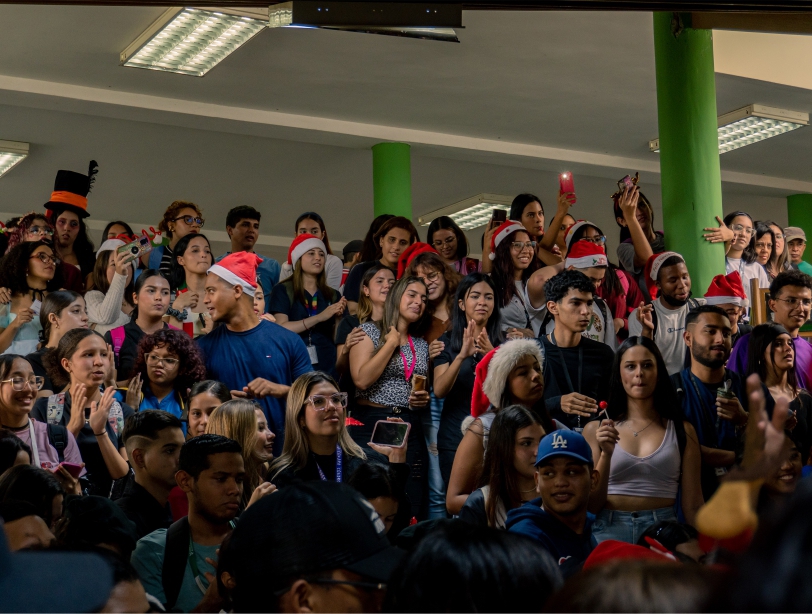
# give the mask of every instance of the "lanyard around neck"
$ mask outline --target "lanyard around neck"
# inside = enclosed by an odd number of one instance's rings
[[[336,446],[336,477],[335,481],[341,483],[343,476],[343,450],[338,443]],[[321,481],[327,481],[327,478],[322,469],[316,459],[316,466],[318,471],[319,477]]]
[[[412,356],[412,361],[410,366],[403,351],[399,349],[403,363],[405,380],[408,382],[410,379],[415,369],[416,365],[416,355],[415,346],[412,338],[409,334],[408,339],[409,346]]]

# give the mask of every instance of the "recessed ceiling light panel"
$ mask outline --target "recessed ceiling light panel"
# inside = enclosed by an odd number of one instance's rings
[[[433,219],[444,215],[449,217],[464,230],[469,230],[486,225],[491,220],[494,208],[509,211],[513,198],[508,196],[489,194],[479,194],[429,213],[418,218],[418,224],[422,226],[428,226]]]
[[[721,154],[789,132],[808,125],[810,116],[806,113],[796,112],[754,104],[723,115],[718,118],[718,133],[719,153]],[[659,138],[648,142],[651,152],[659,152]]]
[[[29,148],[29,144],[27,143],[0,140],[0,178],[7,173],[14,167],[21,162],[28,156]]]
[[[250,16],[190,8],[169,10],[122,53],[120,59],[123,66],[170,72],[201,77],[266,27],[268,21]]]

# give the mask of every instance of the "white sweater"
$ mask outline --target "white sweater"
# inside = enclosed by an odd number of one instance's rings
[[[89,325],[102,335],[111,329],[122,326],[130,321],[130,317],[121,310],[127,280],[126,276],[115,273],[114,278],[106,295],[99,290],[92,290],[86,293],[85,297],[89,320]]]

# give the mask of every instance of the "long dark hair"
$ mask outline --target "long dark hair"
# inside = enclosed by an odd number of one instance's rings
[[[207,393],[224,403],[232,399],[228,386],[221,382],[216,380],[204,380],[196,383],[192,386],[188,398],[189,402],[197,396],[203,394]]]
[[[78,233],[73,245],[73,249],[79,263],[83,277],[91,274],[95,261],[95,247],[93,242],[89,237],[86,224],[83,218],[79,216],[78,221]],[[67,210],[46,210],[47,219],[56,230],[56,222],[59,216]],[[57,241],[54,241],[54,250],[58,251]]]
[[[71,290],[59,290],[49,293],[43,300],[39,317],[42,330],[40,332],[40,341],[46,345],[49,341],[52,323],[49,318],[50,314],[55,314],[58,318],[62,311],[78,299],[83,297],[78,293]]]
[[[378,245],[375,239],[375,236],[383,224],[395,216],[391,214],[383,214],[376,217],[370,225],[363,242],[359,257],[359,262],[366,262],[378,259]]]
[[[102,335],[95,331],[88,328],[79,328],[68,331],[62,338],[56,348],[49,349],[43,356],[43,362],[47,373],[51,380],[58,386],[66,386],[70,381],[70,375],[64,368],[61,363],[63,358],[70,360],[75,353],[80,342],[89,337],[95,335],[103,339]]]
[[[605,277],[602,284],[608,293],[608,295],[616,295],[625,296],[625,292],[616,271],[616,266],[610,262],[607,268]],[[601,235],[605,236],[605,233],[598,227],[591,223],[587,223],[575,230],[572,236],[567,252],[567,257],[572,248],[578,241],[582,239],[587,228],[593,228]],[[604,251],[607,246],[604,244]]]
[[[613,196],[614,206],[614,213],[616,222],[620,228],[620,233],[619,242],[622,243],[631,238],[631,235],[628,226],[621,225],[617,218],[625,219],[619,204],[619,199],[623,192],[617,192],[615,196]],[[651,229],[654,233],[654,212],[653,207],[648,199],[642,191],[638,192],[639,197],[639,201],[644,203],[648,208],[651,213]]]
[[[749,244],[743,251],[741,258],[748,264],[754,262],[756,259],[754,244],[755,244],[755,231],[754,232],[751,236]],[[731,224],[733,219],[740,216],[747,217],[752,223],[755,230],[755,223],[749,213],[741,211],[735,211],[725,216],[723,221],[725,226],[729,227]]]
[[[117,221],[112,221],[107,224],[104,229],[101,236],[103,243],[107,238],[108,233],[113,226],[118,225],[124,227],[126,235],[131,238],[134,236],[136,236],[132,228],[125,221],[115,220]]]
[[[522,216],[525,209],[528,205],[534,202],[538,202],[541,208],[542,216],[544,213],[544,208],[541,199],[534,195],[529,193],[524,193],[516,196],[512,201],[509,214],[509,220],[521,221]]]
[[[294,232],[298,235],[298,227],[301,222],[305,220],[310,220],[314,221],[318,224],[323,235],[322,241],[324,244],[327,251],[327,255],[332,255],[333,253],[330,246],[325,224],[322,218],[318,213],[312,212],[305,212],[298,217],[294,226]]]
[[[457,240],[457,251],[454,259],[459,260],[468,256],[469,250],[469,244],[466,236],[460,227],[449,216],[440,216],[431,220],[427,233],[426,243],[433,246],[433,237],[434,233],[440,230],[449,230],[453,232]]]
[[[526,229],[522,228],[511,233],[500,242],[496,249],[491,275],[495,285],[499,290],[497,301],[502,309],[508,305],[516,292],[514,273],[514,267],[511,255],[511,243],[515,241],[516,234],[520,232],[530,235]],[[533,273],[542,266],[534,254],[529,266],[523,271],[522,281],[526,282]]]
[[[431,252],[424,252],[415,257],[410,263],[404,274],[417,277],[417,267],[420,266],[433,270],[439,273],[443,276],[446,288],[444,300],[449,313],[453,310],[454,299],[459,282],[461,278],[458,272],[445,262],[437,253]]]
[[[207,237],[201,233],[190,233],[179,240],[174,248],[168,276],[171,291],[176,291],[182,287],[186,282],[186,273],[184,267],[178,263],[178,257],[183,257],[192,239],[202,237],[207,243],[211,251],[211,244]],[[214,257],[212,253],[212,264],[214,261]]]
[[[107,276],[107,270],[109,266],[111,254],[114,259],[117,250],[100,250],[97,257],[91,276],[92,289],[105,294],[109,291],[110,285]],[[133,275],[127,285],[124,292],[124,300],[131,306],[133,306],[133,286],[134,282]]]
[[[0,262],[0,287],[8,288],[13,294],[20,295],[25,294],[30,290],[26,280],[29,269],[30,260],[35,251],[41,247],[48,247],[55,259],[57,254],[51,242],[41,241],[34,242],[22,242],[10,249]],[[62,283],[59,264],[54,261],[54,277],[46,283],[46,293],[60,288]]]
[[[543,426],[534,413],[521,405],[511,405],[498,411],[491,427],[483,466],[481,484],[489,486],[489,495],[485,502],[485,509],[489,526],[496,526],[498,504],[501,499],[506,511],[519,507],[522,502],[514,461],[516,445],[515,440],[518,431],[533,425]]]
[[[169,283],[167,276],[162,271],[155,269],[145,269],[135,282],[132,295],[137,296],[146,284],[147,280],[155,277],[159,277],[165,279]],[[138,307],[136,303],[131,315],[131,320],[134,322],[138,317]],[[132,303],[135,303],[134,299]]]
[[[641,336],[631,336],[623,342],[616,352],[612,370],[609,400],[607,413],[611,419],[617,421],[626,418],[628,409],[627,402],[627,395],[622,382],[621,371],[623,357],[628,350],[636,346],[643,346],[654,356],[657,369],[657,380],[654,392],[653,407],[657,414],[664,420],[672,420],[676,424],[682,425],[684,418],[678,398],[674,393],[674,389],[661,353],[657,346],[651,339]]]
[[[777,255],[776,248],[776,240],[774,235],[774,247],[770,261],[769,260],[769,265],[773,267],[777,274],[787,269],[788,253],[788,248],[786,238],[784,241],[784,251],[779,255]],[[783,236],[783,227],[771,220],[763,220],[762,223],[770,227],[774,226],[780,229]]]
[[[755,247],[756,242],[765,235],[768,235],[772,238],[773,246],[770,253],[770,257],[766,265],[767,267],[774,262],[776,258],[775,253],[775,236],[774,232],[770,226],[758,220],[755,224],[753,239],[748,249],[753,249],[753,261],[757,260],[757,255]]]
[[[766,383],[768,372],[767,359],[775,369],[775,347],[770,353],[769,358],[764,358],[767,350],[777,337],[783,334],[789,335],[788,331],[782,326],[774,322],[770,322],[753,327],[748,348],[748,364],[747,375],[757,373],[762,381]],[[787,370],[787,383],[791,388],[794,395],[798,395],[798,383],[795,368]],[[795,341],[790,339],[794,350],[796,346]],[[794,358],[797,365],[797,351]]]
[[[494,293],[494,306],[493,311],[486,324],[485,330],[494,348],[504,342],[504,336],[500,327],[500,309],[497,290],[494,282],[489,275],[478,272],[473,272],[462,279],[457,289],[454,305],[451,310],[452,326],[450,334],[451,340],[451,351],[456,354],[461,350],[462,346],[463,333],[468,324],[467,318],[464,309],[458,305],[460,301],[464,303],[472,287],[479,283],[486,283]]]

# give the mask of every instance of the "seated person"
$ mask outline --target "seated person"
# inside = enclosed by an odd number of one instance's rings
[[[582,434],[567,430],[559,430],[544,437],[539,444],[535,470],[536,491],[540,496],[507,513],[506,529],[510,532],[522,534],[540,541],[558,563],[565,578],[572,576],[579,570],[596,545],[596,541],[592,534],[592,526],[596,518],[587,509],[590,497],[598,487],[599,476],[594,467],[592,452]]]

